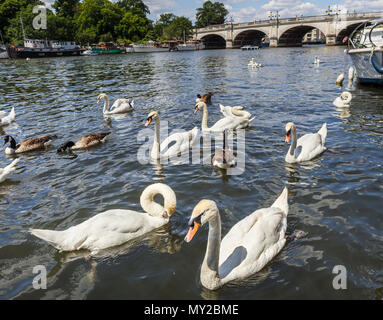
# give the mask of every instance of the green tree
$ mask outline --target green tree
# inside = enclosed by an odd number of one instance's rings
[[[137,13],[137,11],[130,10],[125,13],[123,17],[115,28],[115,33],[119,35],[119,37],[125,38],[131,40],[135,42],[140,40],[144,38],[149,31],[150,21],[146,17],[141,15]]]
[[[57,16],[60,16],[68,18],[73,18],[75,15],[77,9],[78,11],[78,5],[79,7],[80,0],[55,0],[52,6],[55,10]]]
[[[193,26],[191,21],[187,18],[182,16],[183,17],[176,17],[165,29],[164,35],[166,39],[171,40],[184,40],[184,35],[186,40],[189,38],[192,32],[192,28]]]
[[[157,23],[164,25],[164,26],[168,26],[173,22],[176,17],[174,14],[170,13],[163,13],[165,14],[161,14],[159,19]]]
[[[205,1],[202,8],[197,8],[196,21],[196,27],[199,28],[205,27],[209,25],[219,24],[223,24],[229,12],[225,7],[223,3],[217,2]]]
[[[137,9],[141,11],[146,15],[146,14],[150,14],[150,11],[147,5],[141,0],[121,0],[117,2],[117,3],[119,7],[124,9],[127,11],[128,11],[132,9]]]

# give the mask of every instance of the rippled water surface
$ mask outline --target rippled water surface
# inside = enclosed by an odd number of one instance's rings
[[[251,299],[310,298],[383,299],[383,152],[383,89],[356,85],[351,88],[354,97],[350,110],[337,110],[331,103],[342,92],[335,84],[335,79],[348,62],[342,47],[315,47],[259,50],[255,53],[235,50],[142,54],[7,61],[0,61],[0,109],[8,112],[13,105],[16,111],[16,122],[0,129],[1,135],[10,134],[18,140],[49,134],[57,134],[58,138],[48,150],[21,155],[16,172],[0,185],[0,298],[35,299],[207,299]],[[281,252],[259,273],[243,281],[232,283],[213,293],[201,287],[199,277],[200,267],[205,253],[208,228],[204,227],[191,243],[184,243],[188,219],[196,203],[203,198],[215,200],[221,212],[223,235],[237,222],[258,208],[270,206],[285,186],[289,189],[288,235],[301,230],[306,236],[287,243]],[[246,130],[246,171],[241,175],[227,177],[207,164],[162,165],[140,164],[137,160],[137,151],[146,142],[137,138],[144,126],[147,114],[154,109],[159,111],[162,120],[168,120],[170,129],[190,129],[201,124],[202,113],[193,114],[195,94],[213,91],[213,105],[209,107],[209,126],[220,118],[218,104],[243,105],[256,117],[251,127]],[[165,182],[177,193],[177,208],[168,225],[137,240],[112,250],[105,256],[85,260],[86,253],[62,253],[28,233],[29,228],[64,230],[106,210],[116,208],[140,210],[139,197],[144,188],[153,182]],[[326,144],[331,151],[304,165],[287,165],[284,160],[288,147],[284,142],[284,127],[287,121],[295,121],[299,135],[317,130],[327,121],[328,131]],[[79,138],[86,133],[108,131],[114,132],[106,144],[70,155],[58,155],[54,148],[66,140]],[[135,111],[121,117],[103,118],[101,105],[96,103],[97,94],[106,92],[112,99],[127,97],[135,99]],[[33,290],[33,268],[36,264],[46,266],[48,273],[48,290]],[[333,290],[333,269],[335,265],[344,265],[347,270],[347,290]],[[252,56],[265,67],[252,70],[246,65]],[[0,152],[0,168],[6,165],[13,159]],[[313,62],[316,54],[323,62],[315,68]]]

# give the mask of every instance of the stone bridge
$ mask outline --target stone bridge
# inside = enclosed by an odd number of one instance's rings
[[[370,12],[367,13],[333,14],[329,15],[280,19],[276,19],[233,24],[213,25],[204,28],[194,29],[193,40],[200,40],[204,42],[207,49],[218,48],[239,48],[245,45],[261,45],[262,39],[269,39],[270,47],[293,46],[301,46],[304,35],[313,29],[318,28],[326,37],[326,45],[334,45],[341,44],[344,37],[349,36],[356,27],[363,22],[383,17],[383,12]]]

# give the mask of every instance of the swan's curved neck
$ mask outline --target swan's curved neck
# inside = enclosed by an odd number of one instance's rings
[[[213,290],[221,286],[221,280],[219,277],[219,257],[221,241],[221,221],[219,213],[217,208],[217,212],[216,216],[209,221],[209,230],[207,248],[204,260],[203,261],[201,269],[201,282],[203,286],[209,289]]]
[[[176,205],[176,197],[174,192],[167,186],[162,184],[153,184],[146,188],[142,194],[140,198],[140,203],[144,211],[150,215],[154,217],[161,217],[165,218],[164,213],[167,213],[167,219],[174,212]],[[154,198],[157,194],[161,194],[164,199],[164,206],[154,202]]]
[[[158,115],[157,118],[155,120],[155,133],[153,145],[151,153],[151,157],[155,159],[159,159],[160,157],[160,118]]]
[[[297,140],[297,136],[296,129],[294,128],[292,128],[291,133],[291,144],[288,152],[291,157],[296,158],[296,154]]]
[[[203,115],[201,127],[203,129],[208,129],[208,109],[206,104],[203,104]]]
[[[104,99],[104,104],[103,111],[104,113],[109,111],[109,100],[107,96],[105,94]]]

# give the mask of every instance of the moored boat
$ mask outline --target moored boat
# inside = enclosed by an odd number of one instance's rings
[[[188,41],[188,42],[180,44],[179,44],[175,47],[175,51],[194,51],[203,50],[205,47],[205,45],[199,41]]]
[[[67,41],[45,40],[29,39],[24,39],[24,47],[19,47],[11,46],[7,47],[7,51],[10,58],[40,58],[49,57],[72,56],[79,56],[84,49],[82,49],[77,45],[73,42]]]
[[[162,45],[162,44],[151,41],[147,41],[149,42],[145,44],[134,44],[133,47],[135,53],[139,53],[156,52],[166,52],[170,51],[170,47],[166,45]]]
[[[360,83],[374,83],[383,84],[383,19],[379,19],[360,24],[353,32],[348,40],[348,48],[346,52],[350,55],[356,70],[357,77]]]
[[[126,53],[126,51],[124,48],[120,48],[116,46],[112,43],[110,42],[106,42],[108,43],[101,43],[91,48],[91,52],[94,54],[117,54]]]

